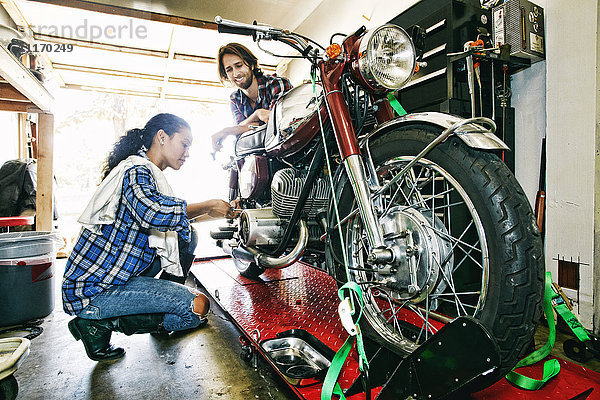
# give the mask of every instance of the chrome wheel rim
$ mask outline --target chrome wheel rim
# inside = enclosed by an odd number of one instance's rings
[[[413,257],[416,261],[418,296],[401,293],[399,280],[385,283],[385,276],[395,278],[400,275],[406,278],[406,272],[399,271],[395,274],[374,272],[382,266],[368,265],[366,250],[368,246],[358,216],[347,221],[345,241],[349,254],[348,258],[350,279],[358,283],[363,292],[364,303],[363,316],[367,321],[388,344],[407,352],[411,352],[450,320],[461,315],[477,316],[484,305],[488,291],[489,259],[486,237],[482,222],[470,197],[460,183],[438,164],[422,158],[394,185],[374,199],[376,206],[383,211],[379,221],[384,221],[394,213],[405,213],[398,219],[409,222],[419,232],[421,251],[426,252],[432,261],[424,262],[418,252]],[[387,161],[376,168],[379,184],[384,185],[414,157],[399,157]],[[450,248],[449,253],[440,248],[447,244]],[[424,236],[432,236],[427,241]],[[459,278],[468,282],[458,282]]]

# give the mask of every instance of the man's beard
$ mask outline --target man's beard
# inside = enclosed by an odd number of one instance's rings
[[[254,74],[253,71],[251,71],[250,76],[250,78],[245,80],[239,87],[244,90],[246,90],[252,85],[253,81]]]

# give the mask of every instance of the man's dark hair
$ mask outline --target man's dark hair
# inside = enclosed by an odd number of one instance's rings
[[[228,78],[223,63],[223,56],[227,54],[235,55],[240,57],[246,65],[248,65],[252,71],[255,77],[259,77],[263,75],[262,70],[258,66],[258,59],[250,50],[243,45],[238,43],[233,42],[228,44],[221,46],[218,52],[217,61],[220,81],[223,83],[228,82]]]

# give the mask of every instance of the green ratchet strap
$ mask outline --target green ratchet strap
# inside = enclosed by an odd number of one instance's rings
[[[338,291],[338,295],[341,300],[338,310],[344,326],[349,333],[349,335],[345,342],[335,355],[325,377],[321,392],[321,400],[331,400],[333,395],[337,395],[342,400],[346,399],[340,386],[337,380],[342,368],[356,338],[357,346],[357,350],[359,357],[359,367],[360,371],[368,371],[368,362],[364,348],[363,340],[359,325],[359,321],[362,315],[363,303],[362,291],[358,285],[354,282],[347,282]],[[358,298],[360,303],[358,316],[355,322],[352,317],[356,312],[356,307],[353,306],[354,297]],[[349,290],[347,296],[343,295],[345,290]],[[352,291],[356,295],[352,296]]]
[[[405,110],[394,95],[395,92],[392,92],[388,93],[387,97],[392,107],[400,117],[407,114],[406,110]]]
[[[356,338],[356,343],[359,360],[359,370],[367,376],[369,366],[364,348],[364,344],[359,324],[363,308],[363,298],[362,291],[356,282],[350,282],[350,276],[348,266],[348,258],[346,252],[342,251],[347,283],[342,286],[338,291],[338,295],[341,301],[338,311],[343,324],[349,335],[342,347],[337,351],[333,359],[325,377],[321,392],[321,400],[331,400],[333,395],[339,396],[340,400],[346,400],[345,396],[337,380],[340,374],[342,368]],[[329,160],[326,136],[320,111],[317,109],[324,147],[329,179],[332,191],[332,196],[340,241],[341,249],[345,248],[338,207],[337,199],[335,195],[335,186],[333,181],[332,170]],[[316,90],[316,80],[314,69],[311,73],[312,84],[317,106],[319,104],[318,97]],[[359,300],[359,311],[358,316],[354,321],[352,317],[356,314],[355,297]],[[399,108],[405,115],[406,113],[394,97],[395,102]],[[348,290],[348,295],[344,296],[344,290]]]
[[[554,307],[556,311],[567,324],[578,339],[582,342],[591,340],[586,330],[574,314],[570,311],[562,297],[558,294],[553,295]]]
[[[544,312],[548,323],[549,331],[549,337],[547,343],[541,348],[535,351],[517,363],[517,365],[506,375],[506,379],[513,384],[527,390],[538,390],[550,379],[559,373],[560,367],[558,360],[554,359],[549,360],[544,363],[542,380],[538,380],[528,377],[516,372],[515,369],[536,363],[549,355],[554,345],[556,332],[554,317],[552,309],[552,302],[553,294],[551,273],[546,271],[545,280],[545,290],[543,306]]]

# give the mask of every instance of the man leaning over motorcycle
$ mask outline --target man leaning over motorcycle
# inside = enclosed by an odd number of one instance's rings
[[[219,48],[217,60],[219,76],[222,83],[228,83],[238,88],[230,96],[230,106],[236,125],[224,128],[212,135],[212,141],[214,152],[222,149],[222,141],[228,136],[237,136],[249,129],[249,125],[261,125],[268,122],[271,109],[279,97],[292,88],[291,84],[288,79],[274,75],[265,75],[259,67],[257,58],[251,51],[239,43],[230,43]]]

